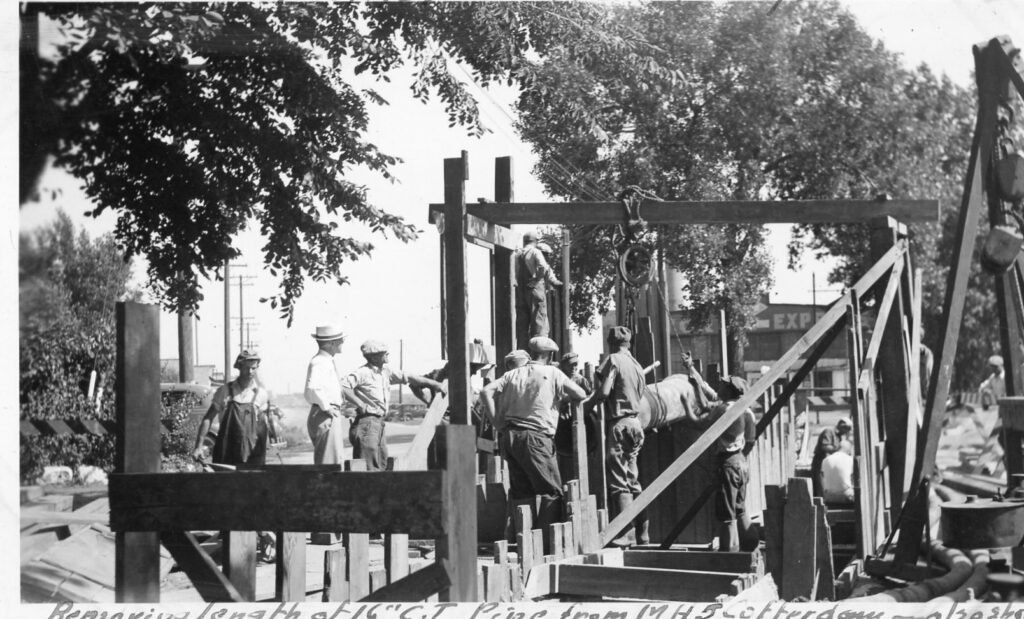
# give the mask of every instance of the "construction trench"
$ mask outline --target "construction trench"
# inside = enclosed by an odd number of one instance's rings
[[[109,526],[116,543],[114,589],[117,602],[157,602],[170,555],[205,601],[434,601],[469,602],[663,600],[687,602],[790,601],[906,602],[1015,599],[1024,589],[1024,489],[1015,491],[1024,474],[1024,356],[1019,345],[1024,324],[1024,258],[994,241],[982,250],[995,269],[1008,398],[1000,401],[1008,486],[993,497],[966,496],[937,482],[935,458],[944,418],[963,302],[982,203],[994,228],[1006,223],[1004,203],[1016,200],[990,171],[1002,160],[992,155],[1007,124],[999,122],[1009,86],[1024,94],[1020,53],[1005,36],[975,47],[980,106],[944,305],[945,329],[931,377],[919,376],[921,282],[910,261],[908,227],[938,221],[938,201],[893,199],[780,202],[671,202],[632,197],[620,202],[526,204],[513,202],[510,158],[495,161],[495,201],[467,206],[464,185],[469,164],[467,154],[444,161],[444,204],[430,205],[430,219],[442,229],[442,336],[449,366],[448,396],[434,399],[404,458],[392,459],[388,472],[366,472],[357,460],[341,465],[276,465],[213,474],[160,472],[159,310],[153,306],[122,302],[117,308],[117,376],[133,376],[117,385],[117,470],[109,480]],[[471,422],[466,300],[471,293],[491,296],[495,357],[526,346],[516,308],[515,250],[522,241],[508,225],[623,225],[638,221],[659,225],[747,223],[861,223],[870,225],[873,266],[706,431],[681,424],[688,378],[672,374],[665,317],[651,300],[663,276],[620,294],[638,298],[634,350],[642,365],[662,364],[650,377],[641,418],[648,434],[639,461],[643,491],[624,512],[609,519],[603,477],[601,423],[588,439],[584,411],[575,408],[559,522],[536,529],[537,505],[508,499],[508,469]],[[810,478],[796,467],[797,438],[792,396],[835,340],[847,342],[857,486],[853,505],[836,510],[812,495]],[[751,471],[745,506],[761,533],[758,548],[739,552],[714,551],[712,443],[749,407],[757,417],[757,441],[747,455]],[[273,598],[256,596],[256,531],[278,531]],[[466,242],[489,249],[493,278],[491,291],[467,291]],[[623,549],[609,543],[643,511],[649,517],[651,544]],[[554,336],[563,352],[571,349],[565,298],[552,297]],[[221,567],[211,558],[196,531],[223,531]],[[370,570],[370,543],[383,547],[383,568]],[[313,565],[324,565],[318,589],[307,582],[311,552]],[[568,283],[568,254],[563,255],[563,280]],[[326,534],[329,546],[310,543]],[[451,424],[440,423],[447,408]]]

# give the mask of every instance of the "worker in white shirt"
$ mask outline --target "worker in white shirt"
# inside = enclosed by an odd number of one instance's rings
[[[352,400],[343,393],[343,385],[333,360],[334,356],[340,352],[345,336],[336,325],[316,326],[316,332],[312,334],[318,345],[319,349],[310,362],[308,367],[304,393],[305,399],[311,406],[307,420],[307,429],[314,446],[314,464],[340,464],[344,459],[344,438],[348,430],[349,421],[343,413],[343,405],[346,399]]]
[[[853,481],[854,469],[853,446],[849,441],[842,440],[837,450],[825,458],[821,466],[821,482],[824,501],[830,505],[845,505],[852,504],[855,498]]]

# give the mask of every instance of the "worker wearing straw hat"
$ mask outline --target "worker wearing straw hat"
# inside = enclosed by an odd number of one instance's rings
[[[318,350],[311,360],[308,367],[304,393],[305,399],[311,405],[307,420],[307,429],[314,446],[314,464],[340,464],[344,459],[344,438],[348,428],[348,421],[341,410],[345,400],[342,390],[342,384],[333,360],[334,356],[340,352],[345,336],[337,326],[329,324],[316,327],[312,337],[317,342]]]

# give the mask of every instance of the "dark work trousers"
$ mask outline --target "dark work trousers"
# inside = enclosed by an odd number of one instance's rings
[[[353,458],[361,458],[367,463],[367,470],[386,470],[388,454],[385,439],[384,429],[385,423],[381,416],[374,415],[357,416],[355,423],[351,427],[349,436],[353,451]]]
[[[745,503],[746,487],[748,480],[748,467],[746,456],[740,451],[718,454],[719,470],[719,490],[716,496],[715,509],[716,519],[722,522],[737,521],[742,517],[745,511]]]
[[[500,434],[499,444],[509,467],[509,494],[511,499],[523,499],[538,496],[560,497],[562,493],[562,483],[558,469],[553,438],[539,431],[509,428]]]
[[[531,318],[529,335],[532,337],[549,337],[550,327],[548,316],[546,288],[545,284],[542,282],[533,286],[528,289],[530,308],[530,314]]]
[[[626,493],[636,496],[640,494],[642,490],[638,475],[637,459],[644,440],[644,433],[636,416],[630,415],[614,420],[608,424],[608,439],[606,463],[606,470],[609,496]]]

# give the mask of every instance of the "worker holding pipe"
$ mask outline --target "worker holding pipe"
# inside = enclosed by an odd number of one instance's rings
[[[756,439],[756,423],[752,412],[748,407],[722,434],[715,442],[719,487],[715,501],[715,516],[719,523],[719,551],[740,551],[742,535],[745,548],[754,539],[750,520],[745,509],[746,488],[749,477],[745,448]],[[691,422],[699,427],[708,428],[727,412],[732,405],[746,393],[747,385],[745,379],[737,376],[724,376],[720,381],[716,400],[695,414],[688,413]],[[683,358],[683,362],[692,380],[700,384],[699,392],[707,394],[710,390],[699,373],[694,370],[692,360],[687,353]]]
[[[625,326],[614,326],[608,331],[607,340],[611,353],[597,370],[599,388],[594,392],[593,400],[604,403],[607,442],[606,467],[609,515],[612,519],[631,505],[634,499],[642,490],[639,479],[637,459],[644,440],[644,431],[638,418],[645,388],[644,368],[630,353],[631,331]],[[619,546],[649,543],[647,514],[642,512],[634,522],[634,528],[627,527],[612,543]]]

